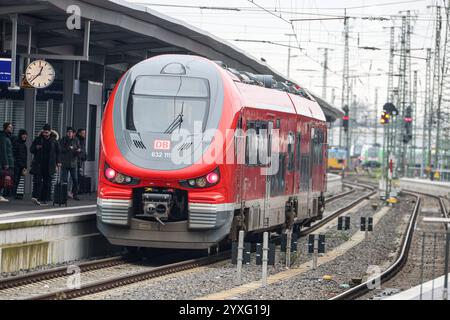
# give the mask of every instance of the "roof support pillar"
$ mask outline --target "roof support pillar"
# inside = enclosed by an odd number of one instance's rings
[[[28,133],[28,138],[26,142],[27,146],[28,151],[30,147],[34,138],[34,134],[35,128],[34,128],[36,97],[36,89],[32,88],[25,88],[24,91],[24,97],[25,117],[24,121],[25,129]],[[31,195],[31,187],[32,183],[31,179],[31,175],[25,175],[25,179],[24,196],[27,197]],[[28,168],[31,168],[31,163],[32,157],[30,154],[28,157]]]
[[[16,80],[16,76],[17,54],[17,43],[18,21],[18,15],[17,13],[15,14],[11,14],[10,17],[12,24],[11,45],[11,80],[9,88],[11,90],[17,90],[21,89],[17,86]]]
[[[63,64],[63,131],[66,127],[71,125],[73,120],[73,103],[75,71],[75,61],[64,61]]]

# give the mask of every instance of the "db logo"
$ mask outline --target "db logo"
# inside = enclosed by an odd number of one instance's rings
[[[170,150],[170,146],[171,142],[170,140],[155,140],[154,143],[154,149],[157,150]]]

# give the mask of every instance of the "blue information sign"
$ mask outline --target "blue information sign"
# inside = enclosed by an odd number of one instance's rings
[[[11,58],[0,58],[0,82],[6,82],[10,83],[11,81]]]

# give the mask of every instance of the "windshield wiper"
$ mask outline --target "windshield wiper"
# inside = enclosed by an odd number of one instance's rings
[[[166,134],[170,134],[178,127],[182,128],[181,127],[182,122],[183,124],[183,117],[184,103],[183,101],[181,111],[169,126],[164,132]]]

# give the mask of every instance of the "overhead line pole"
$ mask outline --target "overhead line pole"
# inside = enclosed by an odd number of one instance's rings
[[[344,108],[345,106],[349,107],[349,89],[350,91],[349,84],[349,27],[347,15],[345,9],[344,30],[344,42],[345,46],[344,51],[343,76],[342,90],[341,103],[341,107]],[[346,159],[346,166],[348,170],[350,159],[350,145],[349,141],[350,121],[349,122],[349,126],[345,133],[345,138],[346,142],[345,143],[347,156]],[[340,143],[342,146],[342,134],[340,134]],[[342,133],[342,125],[341,127],[340,133]]]
[[[426,65],[425,82],[425,93],[423,125],[422,142],[422,167],[421,176],[423,177],[425,172],[426,166],[429,166],[431,162],[430,162],[429,158],[427,159],[431,153],[430,149],[431,145],[430,138],[431,138],[427,133],[427,128],[430,124],[428,119],[431,105],[432,104],[431,99],[432,99],[431,92],[431,61],[432,55],[431,48],[428,48],[427,51]]]
[[[434,164],[432,161],[432,151],[431,147],[432,141],[432,134],[433,120],[434,108],[438,104],[435,100],[436,94],[438,94],[440,82],[440,68],[441,52],[440,48],[441,44],[442,19],[441,12],[441,7],[437,5],[436,10],[436,18],[435,41],[434,61],[433,70],[433,83],[431,97],[431,102],[429,113],[429,125],[428,129],[429,141],[429,153],[428,157],[430,170],[430,174],[432,174],[433,170],[431,170],[433,164],[436,171],[437,167],[437,162],[436,164],[437,156],[434,160]]]

